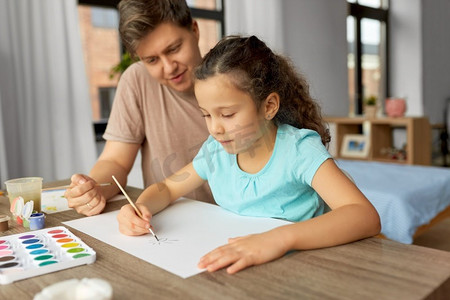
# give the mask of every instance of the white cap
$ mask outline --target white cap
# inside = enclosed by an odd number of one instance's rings
[[[108,300],[112,299],[112,286],[106,281],[99,278],[85,278],[81,279],[72,279],[56,283],[45,288],[39,293],[35,295],[34,300]]]

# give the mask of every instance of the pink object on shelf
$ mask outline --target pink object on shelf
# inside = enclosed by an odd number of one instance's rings
[[[392,117],[403,117],[406,111],[406,100],[402,98],[387,98],[385,104],[385,108],[387,116]]]

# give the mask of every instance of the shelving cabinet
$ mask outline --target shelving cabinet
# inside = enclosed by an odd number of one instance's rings
[[[348,134],[363,134],[363,127],[366,132],[370,142],[370,148],[366,158],[358,158],[360,159],[387,162],[422,165],[430,165],[431,161],[431,128],[427,118],[423,117],[381,118],[347,117],[325,117],[325,121],[330,124],[335,124],[335,129],[333,138],[336,139],[336,158],[343,158],[341,152],[344,136]],[[393,131],[397,128],[402,128],[406,130],[406,159],[395,159],[390,157],[385,150],[393,147]]]

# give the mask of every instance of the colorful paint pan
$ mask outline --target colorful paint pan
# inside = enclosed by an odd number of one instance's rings
[[[47,253],[51,252],[50,251],[49,249],[37,249],[29,252],[31,256],[32,255],[41,255]]]
[[[9,263],[0,264],[0,269],[9,268],[16,267],[20,265],[20,263],[18,262],[7,262]]]
[[[66,243],[75,241],[74,239],[70,238],[64,238],[56,240],[57,243]]]
[[[0,257],[0,263],[2,263],[18,259],[15,257],[17,256],[15,256],[9,255],[11,256],[6,256]]]
[[[76,254],[81,252],[85,252],[86,250],[86,249],[78,247],[76,248],[72,248],[67,250],[67,253],[70,254]]]
[[[40,268],[41,267],[54,264],[58,263],[58,261],[54,260],[49,260],[39,263]]]
[[[57,239],[69,237],[67,234],[62,234],[62,233],[60,234],[52,235],[52,238],[56,238]]]
[[[63,248],[74,248],[80,246],[80,244],[79,243],[71,242],[73,243],[67,243],[60,246]]]
[[[39,261],[47,260],[54,257],[54,255],[50,254],[43,254],[45,255],[36,256],[38,257],[34,258],[34,260]]]
[[[36,238],[32,238],[30,239],[29,239],[22,241],[22,244],[26,245],[33,244],[41,242],[41,240]]]
[[[19,237],[20,240],[24,240],[34,238],[36,237],[36,235],[30,234],[26,235],[24,235]]]
[[[72,258],[76,259],[81,258],[92,255],[89,253],[78,253],[72,256]]]
[[[13,250],[9,249],[5,250],[0,250],[0,257],[6,256],[10,255],[14,253]]]
[[[26,250],[33,250],[41,248],[45,247],[44,246],[44,244],[38,243],[34,243],[36,244],[32,244],[25,247]]]
[[[79,238],[62,226],[52,228],[39,230],[24,234],[24,233],[2,237],[0,241],[0,284],[8,284],[15,281],[52,272],[95,262],[96,258],[96,254],[94,250],[87,245]]]

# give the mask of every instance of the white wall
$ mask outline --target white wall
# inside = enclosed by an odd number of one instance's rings
[[[410,116],[423,116],[422,92],[423,88],[422,56],[421,11],[421,0],[394,0],[390,2],[390,50],[390,97],[407,97],[407,110],[406,114]]]
[[[444,120],[444,110],[446,98],[450,98],[450,0],[422,0],[422,38],[423,42],[422,46],[423,56],[423,86],[424,112],[430,119],[431,123],[442,123]]]
[[[299,69],[308,79],[313,97],[317,99],[321,106],[324,115],[348,116],[348,84],[346,27],[347,5],[346,0],[283,0],[283,15],[285,51],[291,58]]]
[[[225,0],[225,9],[226,34],[254,34],[261,38],[274,50],[290,57],[298,69],[309,81],[312,95],[321,103],[323,114],[347,116],[348,112],[348,98],[346,24],[347,4],[346,0],[248,0]]]
[[[278,0],[225,0],[225,31],[226,35],[254,35],[265,42],[272,50],[279,53],[283,53],[284,44],[282,31],[284,31],[281,20],[283,20],[282,1]]]
[[[391,96],[407,96],[407,116],[427,116],[431,123],[440,123],[444,121],[443,112],[446,99],[450,97],[450,60],[449,56],[450,50],[450,0],[391,0],[390,5],[390,27],[391,33],[390,46],[391,58],[390,62],[391,88]]]

